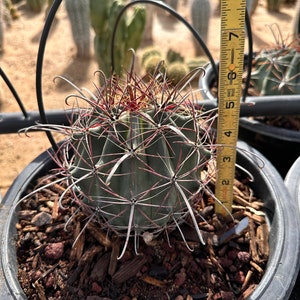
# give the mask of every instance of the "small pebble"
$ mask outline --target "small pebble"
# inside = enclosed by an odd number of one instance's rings
[[[48,244],[45,248],[45,256],[50,259],[56,260],[62,257],[62,256],[64,252],[64,244],[61,242],[56,242],[58,243],[54,243]]]

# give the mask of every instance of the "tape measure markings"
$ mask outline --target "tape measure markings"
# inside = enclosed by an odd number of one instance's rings
[[[221,52],[219,78],[218,98],[219,111],[217,129],[217,144],[223,146],[218,146],[217,151],[217,162],[216,197],[221,201],[223,205],[216,204],[215,209],[216,213],[226,215],[232,208],[233,188],[235,173],[236,151],[236,147],[238,136],[238,131],[240,108],[241,87],[244,59],[244,53],[245,33],[244,29],[245,19],[246,0],[221,0]]]

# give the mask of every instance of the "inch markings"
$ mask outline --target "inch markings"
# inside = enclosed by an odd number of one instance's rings
[[[216,203],[215,208],[215,212],[219,214],[225,215],[232,210],[233,188],[235,172],[236,152],[236,147],[238,136],[238,132],[242,76],[244,60],[245,27],[245,20],[246,0],[221,0],[221,44],[218,95],[218,112],[217,135],[217,157],[216,161],[217,165],[216,188],[216,197],[221,201],[222,205]]]

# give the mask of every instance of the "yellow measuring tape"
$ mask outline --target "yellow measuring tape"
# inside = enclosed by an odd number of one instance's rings
[[[238,131],[240,107],[241,88],[244,59],[245,29],[244,30],[245,22],[246,0],[221,0],[221,46],[219,72],[218,101],[217,145],[219,145],[217,149],[217,169],[216,188],[215,195],[223,204],[216,203],[215,212],[224,215],[228,215],[226,209],[231,212],[232,208],[233,188],[235,173],[236,151],[236,147],[238,136]]]

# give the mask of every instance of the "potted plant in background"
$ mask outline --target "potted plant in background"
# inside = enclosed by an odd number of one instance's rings
[[[46,298],[45,288],[56,291],[53,297],[67,299],[56,289],[62,282],[53,279],[62,278],[67,274],[70,298],[78,295],[78,281],[85,281],[87,274],[92,276],[87,289],[94,295],[109,287],[108,297],[118,290],[129,272],[134,278],[137,273],[146,285],[144,297],[152,297],[147,292],[155,290],[160,300],[168,285],[164,278],[166,270],[174,275],[171,286],[184,288],[190,279],[197,279],[190,291],[177,290],[176,293],[191,294],[201,292],[203,297],[210,297],[210,291],[219,291],[221,295],[233,298],[234,293],[243,292],[244,274],[253,279],[253,271],[257,274],[260,282],[251,294],[253,286],[246,292],[252,295],[248,299],[269,299],[275,297],[285,300],[291,292],[299,266],[299,234],[298,213],[276,170],[252,148],[240,143],[237,162],[245,169],[240,171],[241,179],[247,181],[250,173],[253,177],[253,183],[248,183],[255,196],[262,199],[264,207],[261,211],[261,202],[249,192],[243,205],[239,203],[235,222],[207,224],[201,222],[202,218],[209,218],[211,207],[200,204],[206,199],[211,204],[217,201],[211,191],[214,174],[214,137],[209,129],[214,118],[206,113],[202,114],[189,93],[183,93],[189,82],[184,79],[174,89],[170,89],[162,73],[155,73],[147,83],[130,72],[125,78],[111,77],[95,94],[78,90],[77,98],[85,101],[88,105],[74,112],[75,120],[70,126],[42,125],[45,130],[59,131],[70,137],[61,144],[52,143],[54,150],[42,154],[20,175],[5,196],[3,214],[8,216],[2,234],[2,264],[8,289],[4,291],[5,297],[26,298],[25,290],[33,288],[38,298]],[[257,242],[262,247],[269,245],[268,262],[262,279],[260,266],[236,246],[238,239],[236,235],[242,237],[248,226],[253,229],[258,220],[263,221],[260,233],[262,240]],[[27,233],[17,242],[19,259],[28,251],[33,260],[27,256],[30,276],[29,284],[22,292],[16,273],[18,269],[16,250],[10,237],[16,233],[16,221],[19,230],[25,227],[37,232],[37,239]],[[229,247],[233,247],[233,258],[239,265],[243,262],[250,265],[247,274],[240,273],[237,266],[231,265],[231,273],[235,271],[238,277],[234,280],[226,275],[224,269],[229,269],[228,260],[218,260]],[[51,195],[39,194],[38,199],[29,199],[27,192],[42,175],[55,178],[56,182],[49,182],[41,188],[35,188],[33,195],[49,191]],[[211,280],[203,291],[198,284],[200,276],[191,276],[202,266]],[[154,265],[162,266],[162,261],[146,261],[145,256],[162,260],[168,257],[172,269],[150,268]],[[63,255],[74,257],[73,273],[65,273],[66,264],[62,260]],[[212,288],[213,283],[219,280],[217,274],[225,276],[227,289]],[[101,277],[103,263],[108,261],[109,276]],[[176,243],[181,256],[178,264],[172,265],[177,254],[173,247]],[[134,285],[128,295],[137,297],[141,291]],[[102,280],[112,278],[116,285],[101,286]],[[204,249],[208,249],[209,260],[199,260]],[[41,268],[43,257],[51,264],[47,270]],[[191,246],[196,254],[196,265],[191,264]],[[170,239],[170,245],[160,238],[164,232]],[[46,240],[41,228],[48,229],[50,240]],[[73,229],[69,234],[61,229],[70,225]],[[66,238],[63,242],[51,240],[57,236]],[[218,233],[210,232],[210,225],[219,229]],[[53,168],[58,178],[47,173]],[[176,231],[183,243],[176,242]],[[217,249],[210,244],[214,236]],[[208,247],[201,246],[201,240],[207,243]],[[189,75],[193,77],[200,70],[196,70]],[[232,246],[226,244],[227,239],[231,240]],[[20,270],[21,274],[26,271],[25,267]],[[248,241],[246,235],[242,244]],[[270,240],[266,244],[266,234]],[[252,244],[252,254],[256,246]],[[25,253],[20,250],[24,245]],[[118,268],[124,262],[123,269]],[[218,251],[218,258],[213,251]],[[92,265],[94,272],[90,274]]]
[[[300,153],[300,127],[298,111],[300,106],[299,83],[300,74],[299,69],[300,58],[296,43],[289,45],[285,45],[281,36],[281,43],[278,42],[276,49],[263,50],[252,57],[252,52],[251,39],[249,39],[249,55],[245,55],[245,63],[247,70],[245,73],[244,95],[242,99],[242,107],[246,112],[240,120],[239,133],[239,137],[243,140],[249,143],[269,158],[283,177]],[[216,90],[212,93],[213,87],[216,83],[214,70],[208,66],[206,76],[200,79],[200,86],[203,97],[207,99],[216,99]],[[284,158],[281,153],[285,153]]]

